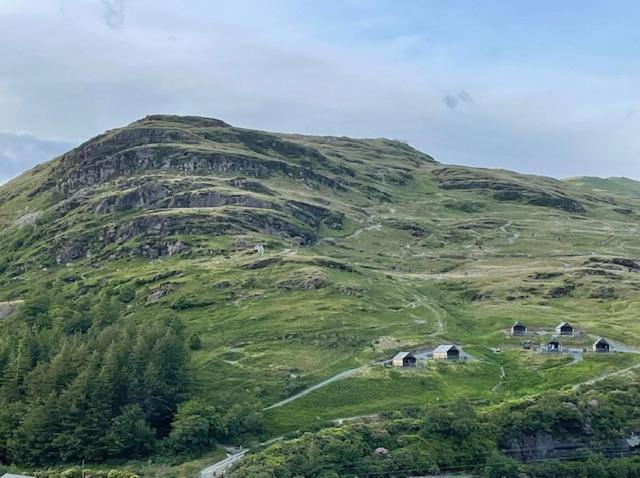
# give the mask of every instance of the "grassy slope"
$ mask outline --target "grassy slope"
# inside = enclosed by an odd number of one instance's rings
[[[140,209],[97,216],[89,206],[58,215],[50,210],[36,227],[37,233],[15,252],[4,253],[7,267],[0,279],[0,301],[20,299],[35,285],[66,276],[65,293],[73,295],[86,288],[97,288],[104,279],[114,285],[131,284],[138,293],[128,312],[150,317],[183,300],[191,305],[178,311],[190,331],[202,335],[204,347],[193,356],[197,393],[216,403],[259,400],[266,406],[340,371],[392,356],[398,349],[417,348],[450,341],[462,344],[479,358],[479,362],[401,373],[373,367],[268,414],[268,434],[273,435],[327,419],[375,412],[463,395],[493,402],[577,383],[611,369],[624,368],[636,359],[626,354],[587,358],[576,365],[564,359],[533,357],[504,336],[504,330],[517,318],[532,327],[547,328],[569,319],[580,330],[640,346],[640,326],[635,319],[640,276],[633,270],[598,268],[613,275],[593,275],[589,257],[640,257],[637,216],[615,212],[616,207],[637,210],[640,200],[630,196],[612,196],[577,185],[502,171],[449,167],[414,159],[421,156],[401,144],[388,141],[279,135],[275,138],[321,151],[329,161],[328,169],[346,164],[356,174],[348,188],[338,189],[278,174],[257,177],[280,205],[291,199],[325,206],[344,215],[343,228],[320,225],[310,246],[301,248],[292,238],[245,226],[233,234],[176,232],[169,238],[187,243],[189,252],[155,260],[94,254],[59,265],[38,262],[52,253],[46,247],[71,232],[76,235],[90,231],[97,237],[102,227],[150,214]],[[0,217],[6,227],[26,213],[45,210],[60,199],[54,189],[29,195],[55,171],[53,162],[0,188],[0,197],[20,193],[0,203]],[[474,178],[571,198],[586,207],[582,213],[529,204],[526,200],[497,200],[495,189],[442,189],[443,179],[462,177],[470,183]],[[189,219],[204,214],[211,225],[241,214],[287,214],[231,205],[220,208],[159,210],[152,214],[180,214]],[[245,144],[222,141],[214,139],[198,145],[197,149],[302,164],[304,159],[292,159],[275,150],[250,151]],[[203,176],[143,171],[146,179],[201,182]],[[91,191],[84,204],[123,190],[118,178]],[[261,259],[252,254],[250,245],[260,241],[267,243],[267,267],[253,268]],[[152,121],[152,126],[194,132],[193,126],[167,121]],[[147,304],[147,295],[164,287],[169,293],[155,304]],[[210,176],[208,188],[222,191],[227,178]],[[591,298],[603,288],[613,289],[617,299]],[[23,230],[15,227],[3,233],[6,245]],[[130,243],[106,245],[110,255]],[[568,293],[552,298],[553,289],[567,287]],[[492,354],[487,347],[502,347],[503,354]],[[506,379],[500,386],[500,366],[505,367]],[[335,263],[349,264],[354,270],[340,270]],[[374,195],[367,194],[367,184],[378,189]],[[381,201],[378,193],[388,194],[389,201]],[[0,327],[10,327],[11,316]]]
[[[622,177],[598,178],[600,177],[577,177],[567,179],[566,182],[582,187],[597,191],[606,192],[628,196],[636,197],[640,197],[640,182],[628,178]]]

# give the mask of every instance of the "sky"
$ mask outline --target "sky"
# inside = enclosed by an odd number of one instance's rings
[[[155,113],[187,114],[217,117],[237,126],[273,131],[400,139],[446,163],[498,168],[559,177],[584,175],[640,177],[640,1],[541,0],[340,0],[0,0],[0,183],[37,163],[48,159],[101,132]]]

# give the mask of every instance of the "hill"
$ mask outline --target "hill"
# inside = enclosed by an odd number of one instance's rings
[[[588,189],[600,192],[605,192],[638,198],[640,195],[640,182],[628,178],[620,177],[601,178],[595,177],[578,177],[566,179],[566,182]]]
[[[37,466],[85,459],[96,461],[161,453],[191,454],[211,448],[214,442],[247,442],[350,417],[463,398],[497,404],[584,382],[637,364],[634,346],[640,345],[640,327],[635,319],[640,285],[640,247],[637,240],[640,199],[620,186],[594,187],[594,181],[563,181],[505,171],[445,165],[399,141],[268,133],[234,127],[216,119],[155,115],[107,132],[0,187],[0,302],[13,304],[0,321],[0,399],[10,415],[0,417],[0,461]],[[440,343],[457,343],[471,357],[467,362],[400,371],[376,365],[402,349],[424,354]],[[505,332],[518,319],[537,332],[530,340],[544,344],[559,321],[570,321],[580,333],[563,341],[575,354],[540,354],[525,349]],[[598,336],[608,337],[622,353],[599,355],[581,352]],[[51,402],[61,410],[84,410],[83,415],[65,415],[64,426],[46,411]],[[94,448],[74,439],[87,429],[104,439]],[[90,392],[98,383],[108,391],[97,410]],[[280,402],[347,370],[334,381],[285,403]],[[122,442],[143,429],[145,440]]]

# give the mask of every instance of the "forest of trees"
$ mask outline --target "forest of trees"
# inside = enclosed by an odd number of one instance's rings
[[[189,355],[197,339],[186,337],[184,328],[173,311],[159,317],[143,318],[126,312],[127,306],[135,298],[135,292],[128,287],[106,288],[94,294],[67,297],[52,283],[50,288],[32,293],[17,312],[2,322],[3,333],[0,339],[0,463],[36,467],[62,463],[103,462],[107,460],[140,458],[155,453],[193,456],[209,450],[220,440],[231,440],[243,434],[259,431],[262,418],[259,408],[234,407],[222,409],[205,404],[194,398],[190,388]]]

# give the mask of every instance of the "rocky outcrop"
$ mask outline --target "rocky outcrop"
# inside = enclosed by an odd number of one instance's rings
[[[330,209],[320,206],[300,201],[290,200],[286,204],[294,217],[299,220],[311,226],[316,227],[323,223],[333,229],[343,229],[344,214],[331,211]]]
[[[512,180],[506,180],[497,175],[487,172],[463,168],[456,168],[444,167],[434,170],[433,174],[436,181],[442,189],[453,190],[457,189],[464,190],[479,190],[491,192],[494,199],[499,201],[520,202],[535,206],[548,207],[562,210],[573,213],[585,213],[586,209],[579,201],[556,190],[550,185],[545,188],[533,186],[523,177],[522,181]]]
[[[620,270],[624,270],[625,269],[630,272],[640,272],[640,264],[635,260],[627,258],[623,258],[619,257],[612,258],[590,257],[585,264],[591,267],[602,267],[602,265],[610,265],[610,268]]]
[[[83,235],[70,237],[64,234],[52,246],[57,263],[65,263],[89,256],[101,256],[108,253],[110,257],[138,255],[152,259],[159,257],[183,253],[189,249],[187,244],[179,239],[172,239],[177,236],[239,234],[250,231],[287,237],[306,245],[315,239],[315,232],[313,228],[293,220],[287,220],[285,216],[268,209],[260,212],[248,209],[230,210],[226,209],[218,214],[209,214],[198,212],[176,212],[145,214],[104,227],[97,233],[87,233]],[[106,246],[119,245],[116,251]]]
[[[113,195],[102,199],[96,208],[96,213],[103,214],[110,213],[116,211],[124,211],[142,208],[150,206],[167,197],[171,192],[170,188],[165,185],[152,181],[147,181],[137,188],[126,191],[122,194]]]
[[[208,191],[198,191],[181,193],[173,197],[166,203],[166,207],[171,208],[214,208],[229,205],[243,206],[243,207],[267,209],[278,209],[278,206],[274,203],[263,200],[252,196],[244,195],[229,195],[220,193],[214,190]]]
[[[200,175],[234,176],[238,174],[250,175],[254,177],[271,177],[275,175],[285,175],[293,179],[301,180],[308,184],[315,184],[346,191],[346,187],[338,177],[329,177],[309,168],[300,167],[280,160],[252,157],[239,154],[226,154],[203,149],[187,149],[182,146],[163,145],[134,147],[116,152],[112,155],[97,154],[89,145],[68,153],[61,161],[63,172],[57,180],[57,188],[65,197],[82,188],[96,186],[119,177],[136,174],[142,171],[151,171],[174,172],[179,174]]]

